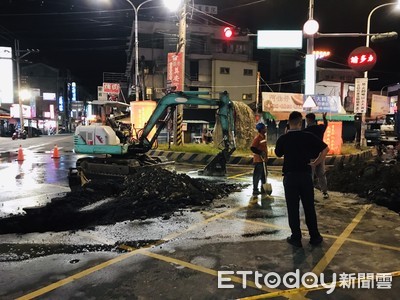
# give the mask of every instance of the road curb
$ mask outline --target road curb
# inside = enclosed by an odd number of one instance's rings
[[[171,160],[179,162],[204,163],[209,163],[216,155],[193,153],[178,152],[157,150],[152,150],[147,153],[151,156],[164,156]],[[326,161],[326,165],[332,165],[347,164],[372,158],[373,156],[372,150],[367,150],[360,153],[355,154],[343,155],[327,156]],[[228,163],[238,165],[252,165],[253,161],[252,156],[232,156]],[[283,158],[269,157],[266,165],[273,166],[283,166]]]
[[[207,164],[216,156],[214,155],[199,153],[176,152],[172,151],[152,150],[147,153],[151,156],[165,156],[167,159],[172,160],[179,162],[198,163]],[[332,165],[347,164],[372,158],[373,154],[372,150],[367,150],[360,153],[355,154],[343,155],[327,156],[326,161],[326,165]],[[236,165],[252,165],[253,161],[252,156],[232,156],[228,163]],[[283,166],[283,158],[271,157],[267,160],[267,165],[272,166]],[[13,157],[17,156],[17,152],[8,151],[6,152],[0,152],[0,159]]]

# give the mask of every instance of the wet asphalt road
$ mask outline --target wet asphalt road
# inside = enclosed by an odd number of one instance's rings
[[[266,197],[252,197],[250,186],[224,199],[215,201],[213,205],[205,209],[181,210],[168,220],[158,218],[125,222],[78,231],[35,233],[21,235],[9,234],[0,236],[0,299],[231,299],[249,297],[248,299],[276,298],[311,299],[398,299],[400,288],[399,272],[400,232],[399,216],[385,208],[369,204],[354,196],[331,192],[330,200],[324,201],[317,190],[316,197],[320,229],[325,239],[321,247],[309,247],[306,228],[303,221],[304,235],[303,248],[294,248],[286,243],[285,238],[289,235],[282,183],[278,168],[271,171],[271,182],[273,186],[273,199]],[[25,160],[21,163],[16,162],[15,158],[3,159],[0,164],[1,191],[0,198],[0,215],[22,211],[22,206],[30,206],[46,202],[54,196],[69,191],[66,176],[78,157],[72,151],[72,136],[48,136],[23,141]],[[327,294],[328,289],[319,285],[307,291],[296,285],[296,277],[293,272],[292,286],[285,286],[282,276],[297,270],[302,274],[313,272],[319,279],[324,273],[326,282],[331,282],[340,274],[350,274],[359,278],[352,282],[354,288],[336,287],[331,294]],[[251,183],[251,167],[228,167],[228,180],[247,184]],[[274,272],[282,278],[281,284],[276,287],[254,278],[255,270],[265,275]],[[179,164],[177,170],[195,177],[200,166]],[[377,280],[367,281],[361,277],[375,275],[378,279],[381,273],[386,274],[386,288],[377,285]],[[59,147],[61,156],[58,161],[50,158],[55,142]],[[244,281],[240,271],[252,272]],[[218,276],[218,271],[227,271],[231,274]],[[1,139],[0,153],[7,146]],[[222,285],[226,288],[218,288],[218,277]],[[227,284],[233,284],[233,288],[228,288]],[[14,152],[18,150],[17,146],[12,148]]]

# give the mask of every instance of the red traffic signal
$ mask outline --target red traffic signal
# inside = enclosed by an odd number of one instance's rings
[[[230,27],[225,27],[224,30],[224,37],[226,38],[230,38],[232,37],[234,33],[232,28]]]
[[[230,39],[233,37],[242,36],[246,36],[250,33],[249,29],[243,29],[239,27],[225,27],[223,31],[223,37],[226,39]]]
[[[368,47],[362,46],[364,47],[359,47],[353,50],[350,54],[348,58],[348,65],[354,70],[359,72],[363,72],[368,71],[372,69],[376,63],[376,58],[377,60],[376,54],[374,50]]]

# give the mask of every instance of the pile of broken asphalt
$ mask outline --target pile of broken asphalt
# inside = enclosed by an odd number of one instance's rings
[[[172,214],[181,209],[198,209],[208,205],[215,199],[221,198],[240,189],[240,185],[231,183],[211,181],[199,178],[192,178],[185,174],[178,174],[162,168],[144,168],[134,174],[116,179],[89,182],[84,190],[71,192],[62,197],[53,198],[51,202],[44,207],[25,209],[26,214],[0,220],[0,233],[19,233],[74,230],[93,227],[99,225],[114,224],[118,222],[137,219],[145,219],[155,217],[169,218]]]
[[[327,173],[328,189],[334,191],[345,193],[351,193],[356,194],[372,203],[386,207],[400,214],[400,162],[393,161],[383,162],[377,157],[366,161],[361,161],[344,165],[340,164],[328,170]]]

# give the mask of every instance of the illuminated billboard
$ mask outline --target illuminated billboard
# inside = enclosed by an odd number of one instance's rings
[[[257,30],[257,49],[273,49],[280,48],[301,49],[303,41],[303,34],[301,30]]]
[[[0,100],[0,104],[5,103],[13,103],[13,89],[14,91],[13,82],[13,75],[12,52],[12,47],[0,47]]]
[[[55,101],[56,99],[56,93],[48,92],[44,92],[43,95],[43,100],[51,100]]]

